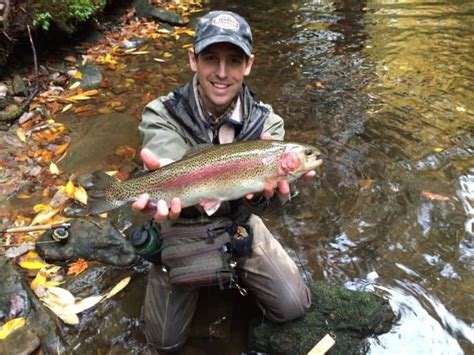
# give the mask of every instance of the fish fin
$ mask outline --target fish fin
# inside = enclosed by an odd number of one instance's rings
[[[87,196],[88,197],[87,204],[87,209],[88,213],[93,214],[99,214],[114,209],[118,206],[108,199],[106,192],[112,185],[117,183],[117,180],[101,171],[96,171],[91,175],[90,183],[86,186]]]
[[[185,153],[182,158],[186,158],[200,153],[204,151],[209,149],[215,145],[208,143],[210,144],[200,144],[192,147],[188,149]]]
[[[214,200],[205,200],[200,203],[200,205],[204,210],[208,216],[210,216],[214,214],[219,208],[221,205],[221,201],[216,199],[212,199]]]

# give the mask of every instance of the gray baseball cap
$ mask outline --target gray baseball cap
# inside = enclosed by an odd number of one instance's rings
[[[247,56],[251,57],[252,49],[252,35],[250,27],[246,20],[240,16],[232,12],[226,11],[212,11],[201,18],[196,28],[194,40],[194,48],[195,54],[199,54],[203,50],[211,44],[224,42],[233,44],[243,50]]]

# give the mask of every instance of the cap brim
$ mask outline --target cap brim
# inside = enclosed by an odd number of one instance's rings
[[[194,48],[195,54],[198,54],[207,47],[212,44],[219,43],[230,43],[238,47],[243,50],[245,54],[249,57],[251,56],[251,48],[250,48],[240,41],[239,41],[233,37],[226,35],[219,35],[206,38],[194,44]]]

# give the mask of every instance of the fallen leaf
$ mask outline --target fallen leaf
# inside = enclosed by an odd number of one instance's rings
[[[49,304],[44,302],[45,306],[47,307],[54,313],[66,324],[72,325],[76,325],[79,324],[79,320],[78,316],[74,313],[61,306],[53,304]]]
[[[71,305],[75,303],[75,297],[66,289],[58,287],[51,287],[49,288],[48,289],[48,297],[44,299],[49,303],[56,304],[65,306],[67,305]]]
[[[326,88],[325,87],[325,85],[321,82],[318,80],[315,82],[315,86],[320,89]]]
[[[22,256],[20,262],[18,263],[21,267],[25,269],[32,270],[40,269],[48,265],[43,259],[41,259],[37,253],[33,251],[29,251],[28,253]]]
[[[31,289],[35,290],[36,289],[40,286],[45,286],[47,280],[46,276],[45,267],[44,267],[42,268],[41,268],[34,279],[31,283],[30,285]]]
[[[21,142],[25,142],[26,140],[26,135],[22,128],[18,128],[16,131],[17,136],[18,138]]]
[[[74,195],[74,199],[84,205],[87,205],[87,202],[88,198],[86,190],[81,186],[79,186],[75,188]]]
[[[24,316],[19,318],[15,318],[8,321],[1,327],[0,328],[0,340],[4,340],[5,339],[14,331],[24,326],[25,324],[25,320]]]
[[[73,104],[71,103],[69,104],[68,104],[65,106],[64,107],[61,112],[63,113],[69,110],[73,107]]]
[[[423,191],[421,194],[422,196],[431,200],[442,201],[447,201],[451,199],[447,196],[430,192],[428,191]]]
[[[73,313],[77,314],[82,312],[94,306],[104,299],[104,295],[99,295],[97,296],[91,296],[83,299],[73,304],[66,307],[65,307],[67,311]]]
[[[72,181],[70,179],[64,188],[64,191],[68,197],[72,198],[74,195],[75,187]]]
[[[83,258],[79,258],[77,261],[70,264],[69,265],[68,271],[67,274],[70,275],[78,275],[88,268],[88,263]]]
[[[55,215],[59,213],[59,209],[57,209],[51,208],[50,210],[46,211],[42,211],[36,215],[30,225],[38,225],[45,224],[51,220]]]
[[[24,242],[19,246],[10,248],[6,250],[5,255],[8,258],[14,258],[22,255],[28,252],[30,248],[28,244],[29,243]]]
[[[54,175],[56,175],[60,174],[59,168],[57,166],[54,162],[51,162],[49,168],[50,173]]]
[[[77,88],[81,85],[81,82],[80,81],[76,81],[76,82],[71,85],[70,85],[68,89],[71,90],[73,90]]]
[[[108,299],[114,296],[128,285],[131,279],[131,277],[130,276],[123,279],[118,283],[106,294],[104,299]]]
[[[33,210],[36,214],[37,213],[44,211],[47,211],[51,209],[51,206],[49,204],[45,204],[41,203],[33,206]]]

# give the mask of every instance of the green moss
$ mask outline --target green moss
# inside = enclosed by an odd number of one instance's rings
[[[336,339],[336,345],[331,349],[330,354],[360,354],[367,350],[367,344],[366,337],[388,331],[394,319],[394,315],[386,301],[372,294],[348,290],[342,287],[320,282],[310,283],[313,298],[311,307],[302,318],[283,324],[278,324],[254,320],[250,326],[249,335],[249,347],[254,350],[276,354],[305,354],[324,336],[329,333]]]
[[[46,31],[50,30],[50,29],[53,24],[62,31],[69,34],[74,33],[78,25],[94,18],[101,13],[107,3],[108,0],[36,0],[32,6],[34,16],[33,25]]]

